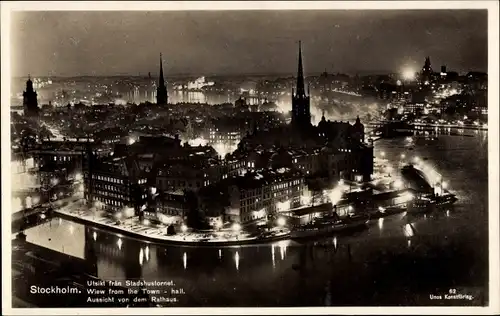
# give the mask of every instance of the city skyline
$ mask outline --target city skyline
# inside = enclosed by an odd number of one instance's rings
[[[3,165],[9,167],[2,182],[10,195],[2,200],[8,254],[3,266],[9,282],[4,282],[6,313],[25,307],[35,314],[40,308],[78,308],[80,313],[105,313],[108,308],[290,308],[350,308],[391,307],[467,308],[469,312],[495,312],[498,306],[496,262],[498,226],[497,197],[489,193],[497,184],[498,157],[493,155],[498,127],[496,121],[498,92],[488,88],[498,82],[498,43],[488,38],[497,36],[498,4],[467,1],[429,3],[405,1],[190,2],[28,2],[19,5],[2,2],[4,78],[4,145]]]
[[[487,11],[474,10],[343,11],[258,11],[98,12],[18,12],[12,15],[12,77],[39,76],[69,77],[74,76],[115,76],[157,75],[158,54],[163,52],[165,77],[180,75],[293,74],[289,65],[296,63],[295,47],[300,39],[303,43],[305,75],[326,71],[331,72],[358,73],[399,72],[409,68],[417,72],[426,56],[430,56],[433,68],[438,69],[442,65],[459,72],[487,71]],[[368,50],[373,56],[366,56]]]

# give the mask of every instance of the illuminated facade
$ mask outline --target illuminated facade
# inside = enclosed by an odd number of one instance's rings
[[[159,167],[156,176],[156,188],[161,191],[170,191],[189,190],[196,191],[203,187],[222,179],[223,171],[223,167],[221,163],[212,159],[205,161],[196,161],[188,160],[169,163],[161,167]]]
[[[221,143],[228,146],[236,146],[240,142],[244,135],[247,132],[236,128],[235,129],[220,127],[222,128],[214,127],[209,127],[209,144],[216,144]]]
[[[238,223],[245,224],[256,221],[265,220],[280,212],[286,212],[291,208],[300,205],[300,198],[304,194],[305,186],[303,175],[300,171],[283,168],[275,171],[267,170],[262,170],[255,172],[249,172],[242,176],[231,177],[200,191],[200,208],[204,213],[214,217],[218,215],[224,217],[224,221],[232,221]],[[213,202],[215,193],[219,196],[217,203]]]
[[[189,210],[184,192],[160,192],[154,194],[150,206],[147,211],[144,212],[145,218],[165,224],[170,225],[179,225],[183,223]]]
[[[114,157],[96,158],[91,154],[87,165],[84,172],[84,197],[90,205],[106,210],[114,214],[120,213],[127,216],[137,215],[143,210],[147,200],[147,179],[145,174],[140,171],[134,160],[127,157]],[[127,214],[122,213],[127,210]]]

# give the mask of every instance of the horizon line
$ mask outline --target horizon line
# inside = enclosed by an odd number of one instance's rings
[[[245,73],[235,73],[219,74],[213,73],[209,74],[191,73],[176,73],[164,76],[167,78],[170,77],[220,77],[243,76],[274,76],[295,77],[296,73],[274,72],[264,73],[256,72],[254,73],[249,72]],[[30,77],[33,78],[73,78],[92,77],[96,78],[103,77],[140,77],[149,78],[149,73],[141,74],[143,73],[133,74],[128,73],[116,74],[86,74],[64,75],[35,75],[31,74],[20,76],[21,75],[11,76],[11,79],[22,79]],[[353,76],[360,75],[387,75],[400,73],[397,71],[381,70],[351,71],[346,72],[340,71],[330,71],[325,70],[319,71],[310,72],[306,77],[321,75],[325,72],[332,75],[337,74]],[[465,70],[459,71],[451,70],[452,72],[456,72],[459,74],[465,74],[471,72],[478,72],[487,74],[487,71],[479,70]],[[151,74],[151,78],[155,78],[160,75],[155,73]]]

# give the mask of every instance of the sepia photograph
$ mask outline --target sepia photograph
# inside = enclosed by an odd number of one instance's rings
[[[4,291],[2,314],[34,314],[55,311],[62,314],[169,313],[162,308],[249,308],[281,308],[287,313],[307,306],[314,313],[353,313],[349,308],[370,307],[369,313],[390,313],[391,309],[376,311],[373,307],[455,308],[472,307],[492,315],[498,306],[498,3],[493,1],[424,3],[408,2],[222,2],[189,4],[184,2],[45,2],[2,2],[2,230]]]

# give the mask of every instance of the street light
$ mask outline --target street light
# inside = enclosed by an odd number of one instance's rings
[[[232,226],[233,231],[237,233],[241,231],[241,225],[237,223],[234,223]]]
[[[188,228],[184,223],[183,225],[182,223],[181,228],[182,233],[186,233]]]
[[[282,227],[285,226],[286,222],[285,218],[283,217],[279,217],[277,220],[277,222],[278,226]]]
[[[397,189],[401,189],[403,187],[403,183],[402,181],[398,179],[399,180],[395,180],[393,185],[395,185],[393,186]]]

